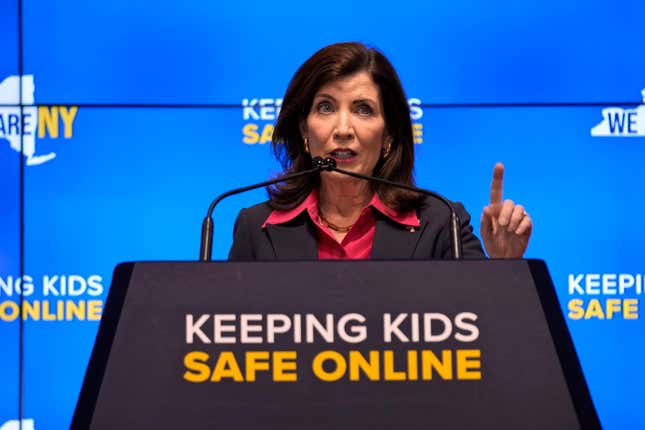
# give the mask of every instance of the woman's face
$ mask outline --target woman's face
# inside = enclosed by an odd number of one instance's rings
[[[386,130],[380,93],[379,89],[367,72],[363,71],[333,81],[321,87],[315,95],[312,106],[301,131],[303,135],[309,142],[311,156],[332,157],[337,163],[339,168],[368,175],[372,174],[386,143]]]

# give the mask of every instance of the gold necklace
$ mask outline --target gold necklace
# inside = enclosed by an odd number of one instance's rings
[[[339,226],[328,221],[324,216],[320,210],[319,211],[319,219],[322,224],[335,231],[341,233],[346,233],[352,228],[355,223],[353,223],[348,226]]]

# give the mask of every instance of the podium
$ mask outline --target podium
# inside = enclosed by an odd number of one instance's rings
[[[601,429],[545,263],[538,260],[476,260],[472,261],[329,261],[307,262],[174,262],[124,263],[116,267],[103,316],[72,423],[73,429],[214,429],[428,429]]]

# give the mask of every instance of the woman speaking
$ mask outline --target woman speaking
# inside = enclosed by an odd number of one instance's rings
[[[229,260],[398,259],[444,259],[452,257],[450,234],[450,210],[438,199],[414,192],[352,177],[336,172],[326,171],[314,176],[304,176],[269,187],[269,201],[242,210],[235,223],[234,240],[229,255]],[[313,157],[332,158],[342,170],[379,177],[413,186],[414,148],[412,127],[408,102],[396,72],[388,60],[378,51],[358,43],[339,43],[322,48],[306,61],[296,72],[287,89],[272,139],[272,147],[286,174],[311,169]],[[502,198],[503,165],[498,164],[494,167],[490,193],[490,204],[482,210],[480,233],[487,253],[492,258],[519,258],[523,256],[532,231],[532,221],[522,206]],[[470,217],[461,204],[454,203],[460,219],[464,258],[485,258],[480,242],[472,232]]]

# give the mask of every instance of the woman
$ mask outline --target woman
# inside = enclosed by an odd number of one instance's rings
[[[315,177],[301,177],[269,189],[269,201],[241,211],[235,224],[234,241],[229,254],[229,260],[342,259],[431,259],[451,258],[449,227],[450,214],[446,206],[434,198],[354,178],[335,172],[324,172]],[[322,48],[300,67],[288,86],[272,139],[272,147],[287,174],[310,168],[312,156],[332,157],[342,169],[413,185],[414,142],[408,103],[396,71],[380,52],[358,43],[339,43]],[[494,167],[490,205],[484,208],[481,220],[481,235],[488,255],[497,258],[520,258],[526,250],[533,223],[523,208],[509,200],[502,202],[503,165],[499,164]],[[473,235],[469,216],[461,204],[455,204],[462,223],[461,232],[465,258],[485,258],[479,240]]]

